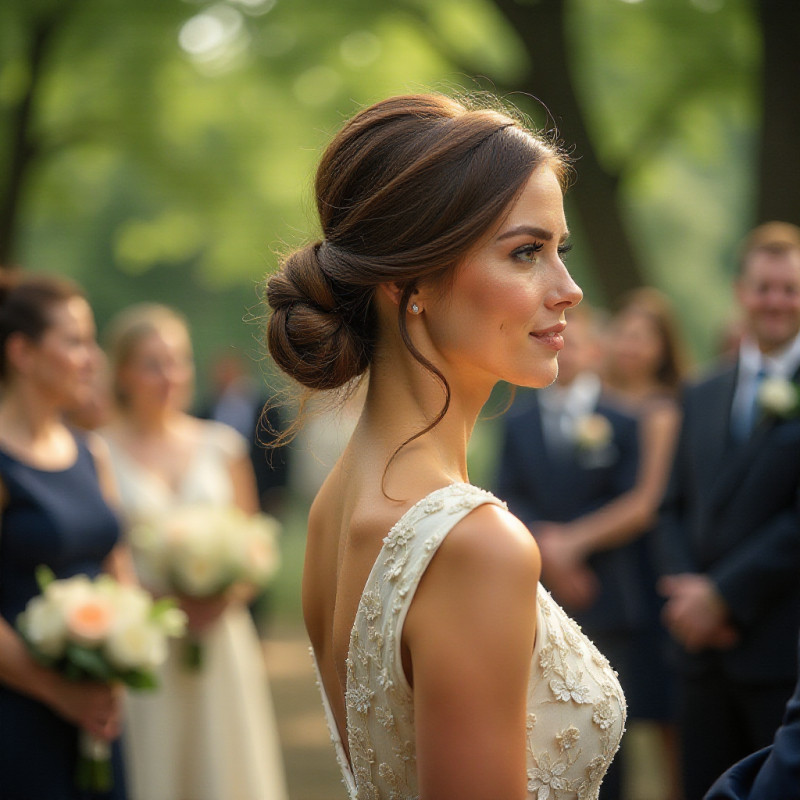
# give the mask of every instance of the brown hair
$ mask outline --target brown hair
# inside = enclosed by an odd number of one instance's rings
[[[178,325],[188,332],[188,324],[186,319],[180,312],[166,305],[145,302],[132,305],[118,313],[109,323],[104,337],[105,347],[111,366],[113,396],[118,405],[123,408],[127,405],[127,399],[119,381],[119,370],[127,364],[138,344],[144,339],[159,331],[166,324]]]
[[[10,336],[18,332],[34,342],[39,340],[52,324],[50,313],[54,306],[68,301],[75,297],[85,297],[85,294],[78,285],[63,277],[43,274],[25,275],[18,270],[0,270],[0,380],[5,380],[8,376],[6,345]]]
[[[778,221],[771,221],[762,224],[753,229],[742,242],[739,249],[739,276],[743,274],[749,257],[757,252],[763,252],[778,255],[794,250],[800,251],[800,227],[790,223]]]
[[[442,373],[413,346],[406,328],[407,304],[419,280],[441,280],[444,286],[467,252],[489,231],[523,188],[532,171],[543,162],[551,165],[565,188],[568,171],[566,158],[554,143],[533,133],[509,112],[433,94],[400,96],[381,101],[355,115],[329,144],[316,171],[315,194],[323,238],[289,254],[266,284],[266,299],[273,312],[266,327],[269,352],[282,370],[312,391],[345,387],[369,369],[378,337],[373,297],[377,285],[394,281],[402,289],[397,318],[398,330],[411,355],[437,378],[444,388],[445,404],[434,421],[409,441],[434,427],[447,411],[451,391]]]
[[[624,294],[620,301],[615,316],[617,317],[628,314],[638,314],[649,320],[653,325],[662,343],[663,355],[655,376],[662,387],[671,391],[676,391],[688,373],[689,365],[688,353],[672,303],[666,295],[653,287],[643,287]],[[612,370],[609,370],[609,383],[614,384],[615,377]]]

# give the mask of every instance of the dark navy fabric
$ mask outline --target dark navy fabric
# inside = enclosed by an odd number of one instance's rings
[[[738,762],[723,774],[715,783],[704,800],[800,800],[800,680],[798,680],[794,693],[786,707],[783,723],[776,733],[772,744]],[[800,665],[800,642],[798,648],[798,662]]]
[[[119,539],[120,523],[101,495],[93,458],[84,441],[77,438],[78,454],[75,464],[64,470],[50,471],[33,468],[0,449],[0,475],[7,497],[0,522],[0,616],[12,626],[28,601],[40,591],[35,578],[36,567],[41,564],[48,565],[59,579],[83,573],[93,577],[100,573],[103,562]],[[101,796],[82,794],[75,787],[78,729],[36,700],[0,685],[0,800],[82,800]],[[115,787],[113,793],[101,795],[104,799],[122,800],[126,797],[119,743],[114,746]]]
[[[660,568],[664,574],[701,573],[710,577],[724,599],[741,639],[731,649],[688,652],[675,645],[677,665],[683,679],[682,695],[692,698],[681,717],[687,798],[701,798],[721,771],[750,752],[769,744],[797,676],[796,647],[800,616],[800,418],[762,417],[745,442],[731,434],[731,407],[737,380],[737,367],[728,365],[685,389],[682,426],[670,481],[659,519]],[[716,710],[731,707],[733,697],[739,712],[735,721]],[[777,689],[778,697],[764,702],[765,693]]]
[[[613,430],[611,457],[596,462],[583,460],[577,448],[558,454],[549,453],[542,427],[542,416],[537,395],[534,391],[521,398],[504,417],[504,432],[496,494],[508,503],[509,509],[528,526],[540,521],[568,522],[596,510],[634,486],[638,464],[637,420],[600,399],[596,411],[607,418]],[[635,542],[628,545],[592,555],[589,562],[600,582],[600,594],[591,608],[581,613],[569,612],[591,637],[593,631],[622,632],[640,628],[650,622],[645,588],[640,577],[641,543]]]

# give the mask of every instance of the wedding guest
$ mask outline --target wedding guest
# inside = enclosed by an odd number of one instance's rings
[[[246,605],[251,596],[245,586],[239,586],[208,599],[181,597],[192,634],[203,646],[203,664],[191,670],[184,661],[185,644],[177,641],[159,675],[160,687],[155,694],[128,697],[129,723],[125,739],[131,777],[131,795],[138,800],[189,798],[193,800],[282,800],[286,795],[277,731],[258,637]],[[225,424],[188,416],[194,379],[192,350],[186,322],[176,311],[162,305],[146,304],[126,308],[110,325],[108,334],[116,417],[103,432],[110,450],[127,525],[162,519],[185,505],[237,506],[251,515],[259,509],[247,445],[241,436]],[[148,574],[140,569],[144,584]]]
[[[686,389],[683,400],[683,423],[659,526],[664,574],[660,586],[667,600],[663,617],[680,650],[681,732],[687,800],[698,800],[727,766],[771,741],[796,680],[795,647],[800,620],[800,550],[798,498],[800,434],[796,385],[800,368],[800,228],[777,221],[757,227],[744,242],[735,290],[746,328],[736,363],[725,360],[717,371]],[[788,405],[774,402],[776,388],[779,401],[788,397]]]
[[[38,275],[25,276],[0,270],[0,561],[0,796],[6,800],[83,800],[88,797],[124,799],[125,783],[118,739],[122,717],[122,698],[118,688],[98,683],[70,681],[33,660],[13,626],[30,599],[40,593],[34,572],[43,563],[60,579],[85,574],[94,577],[105,569],[121,579],[130,579],[125,554],[119,547],[119,523],[108,501],[114,498],[108,458],[101,441],[68,428],[62,419],[66,410],[88,402],[98,350],[92,311],[81,289],[63,278]],[[104,794],[88,794],[78,791],[76,777],[81,730],[112,742],[113,790]]]
[[[477,415],[498,381],[539,388],[555,379],[567,312],[582,296],[563,263],[568,232],[562,203],[567,169],[559,149],[505,112],[432,94],[392,97],[358,112],[331,141],[318,166],[315,188],[322,238],[288,255],[267,282],[269,348],[279,367],[309,390],[349,390],[363,378],[367,395],[351,438],[318,493],[310,513],[303,586],[303,608],[327,716],[349,797],[379,800],[402,797],[517,800],[550,796],[594,798],[621,739],[625,715],[624,696],[609,663],[539,584],[540,558],[534,538],[498,498],[468,483],[466,449]]]
[[[559,354],[558,378],[553,385],[519,397],[504,419],[497,488],[512,512],[525,522],[542,550],[542,582],[573,616],[585,632],[618,670],[632,719],[642,712],[632,700],[642,679],[636,668],[636,659],[651,622],[647,592],[653,588],[642,581],[640,548],[635,541],[592,549],[579,525],[584,517],[604,508],[634,486],[639,462],[637,420],[606,395],[596,370],[602,359],[601,328],[597,315],[583,305],[567,313],[564,350]],[[618,757],[608,774],[601,796],[609,800],[622,796]]]

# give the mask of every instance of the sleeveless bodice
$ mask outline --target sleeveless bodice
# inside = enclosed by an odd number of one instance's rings
[[[11,627],[29,600],[40,593],[35,576],[36,568],[41,564],[49,566],[59,580],[83,573],[93,577],[100,573],[103,562],[119,539],[121,524],[102,496],[93,458],[83,439],[76,439],[78,450],[76,461],[67,469],[48,471],[31,466],[0,450],[0,479],[5,489],[6,501],[0,513],[0,615]],[[17,692],[0,682],[0,796],[11,798],[61,798],[65,800],[87,796],[74,787],[79,733],[77,727],[34,698]],[[113,791],[92,797],[108,800],[122,800],[126,797],[125,782],[119,745],[116,741],[112,747]]]
[[[41,564],[49,566],[58,578],[66,578],[82,573],[94,576],[100,572],[103,561],[117,542],[121,531],[118,520],[103,498],[98,482],[93,458],[84,441],[77,439],[78,453],[74,465],[62,470],[42,470],[29,465],[0,450],[0,478],[6,490],[7,502],[2,511],[2,531],[0,535],[0,614],[12,625],[28,601],[40,592],[35,576],[36,567]]]
[[[104,435],[110,451],[123,509],[129,523],[156,518],[179,505],[190,504],[203,504],[230,505],[234,503],[234,492],[229,466],[231,460],[246,453],[245,440],[236,431],[219,422],[203,420],[195,450],[189,463],[178,484],[172,487],[165,480],[129,455],[111,432]]]
[[[352,800],[410,800],[418,796],[416,766],[413,694],[404,674],[401,657],[401,637],[404,621],[422,575],[450,530],[473,509],[488,502],[505,507],[495,496],[468,484],[454,484],[431,493],[405,513],[388,534],[367,581],[356,614],[349,645],[346,687],[347,736],[352,766],[348,762],[323,688],[323,701],[344,779]],[[529,798],[549,797],[553,800],[594,800],[623,734],[626,710],[622,689],[610,664],[540,585],[537,596],[537,630],[529,677],[527,703],[527,782]]]

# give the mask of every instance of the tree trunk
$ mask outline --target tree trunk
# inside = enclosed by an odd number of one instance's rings
[[[571,77],[566,34],[564,0],[542,0],[533,4],[520,4],[514,0],[496,0],[496,4],[522,39],[532,65],[524,89],[542,101],[554,118],[560,137],[573,152],[576,162],[577,181],[570,191],[596,272],[596,277],[608,300],[612,302],[621,294],[645,283],[644,277],[627,231],[621,210],[617,176],[611,174],[601,166],[591,141]]]
[[[59,9],[36,21],[30,32],[27,62],[29,81],[26,91],[15,107],[9,112],[9,162],[5,183],[0,194],[0,269],[10,266],[15,254],[20,213],[25,186],[32,164],[40,149],[32,128],[36,99],[51,38],[58,26],[69,3],[64,2]]]
[[[781,0],[759,0],[757,6],[761,23],[763,40],[762,109],[759,162],[759,179],[757,205],[757,221],[782,220],[800,224],[800,159],[797,152],[800,147],[800,3]]]

